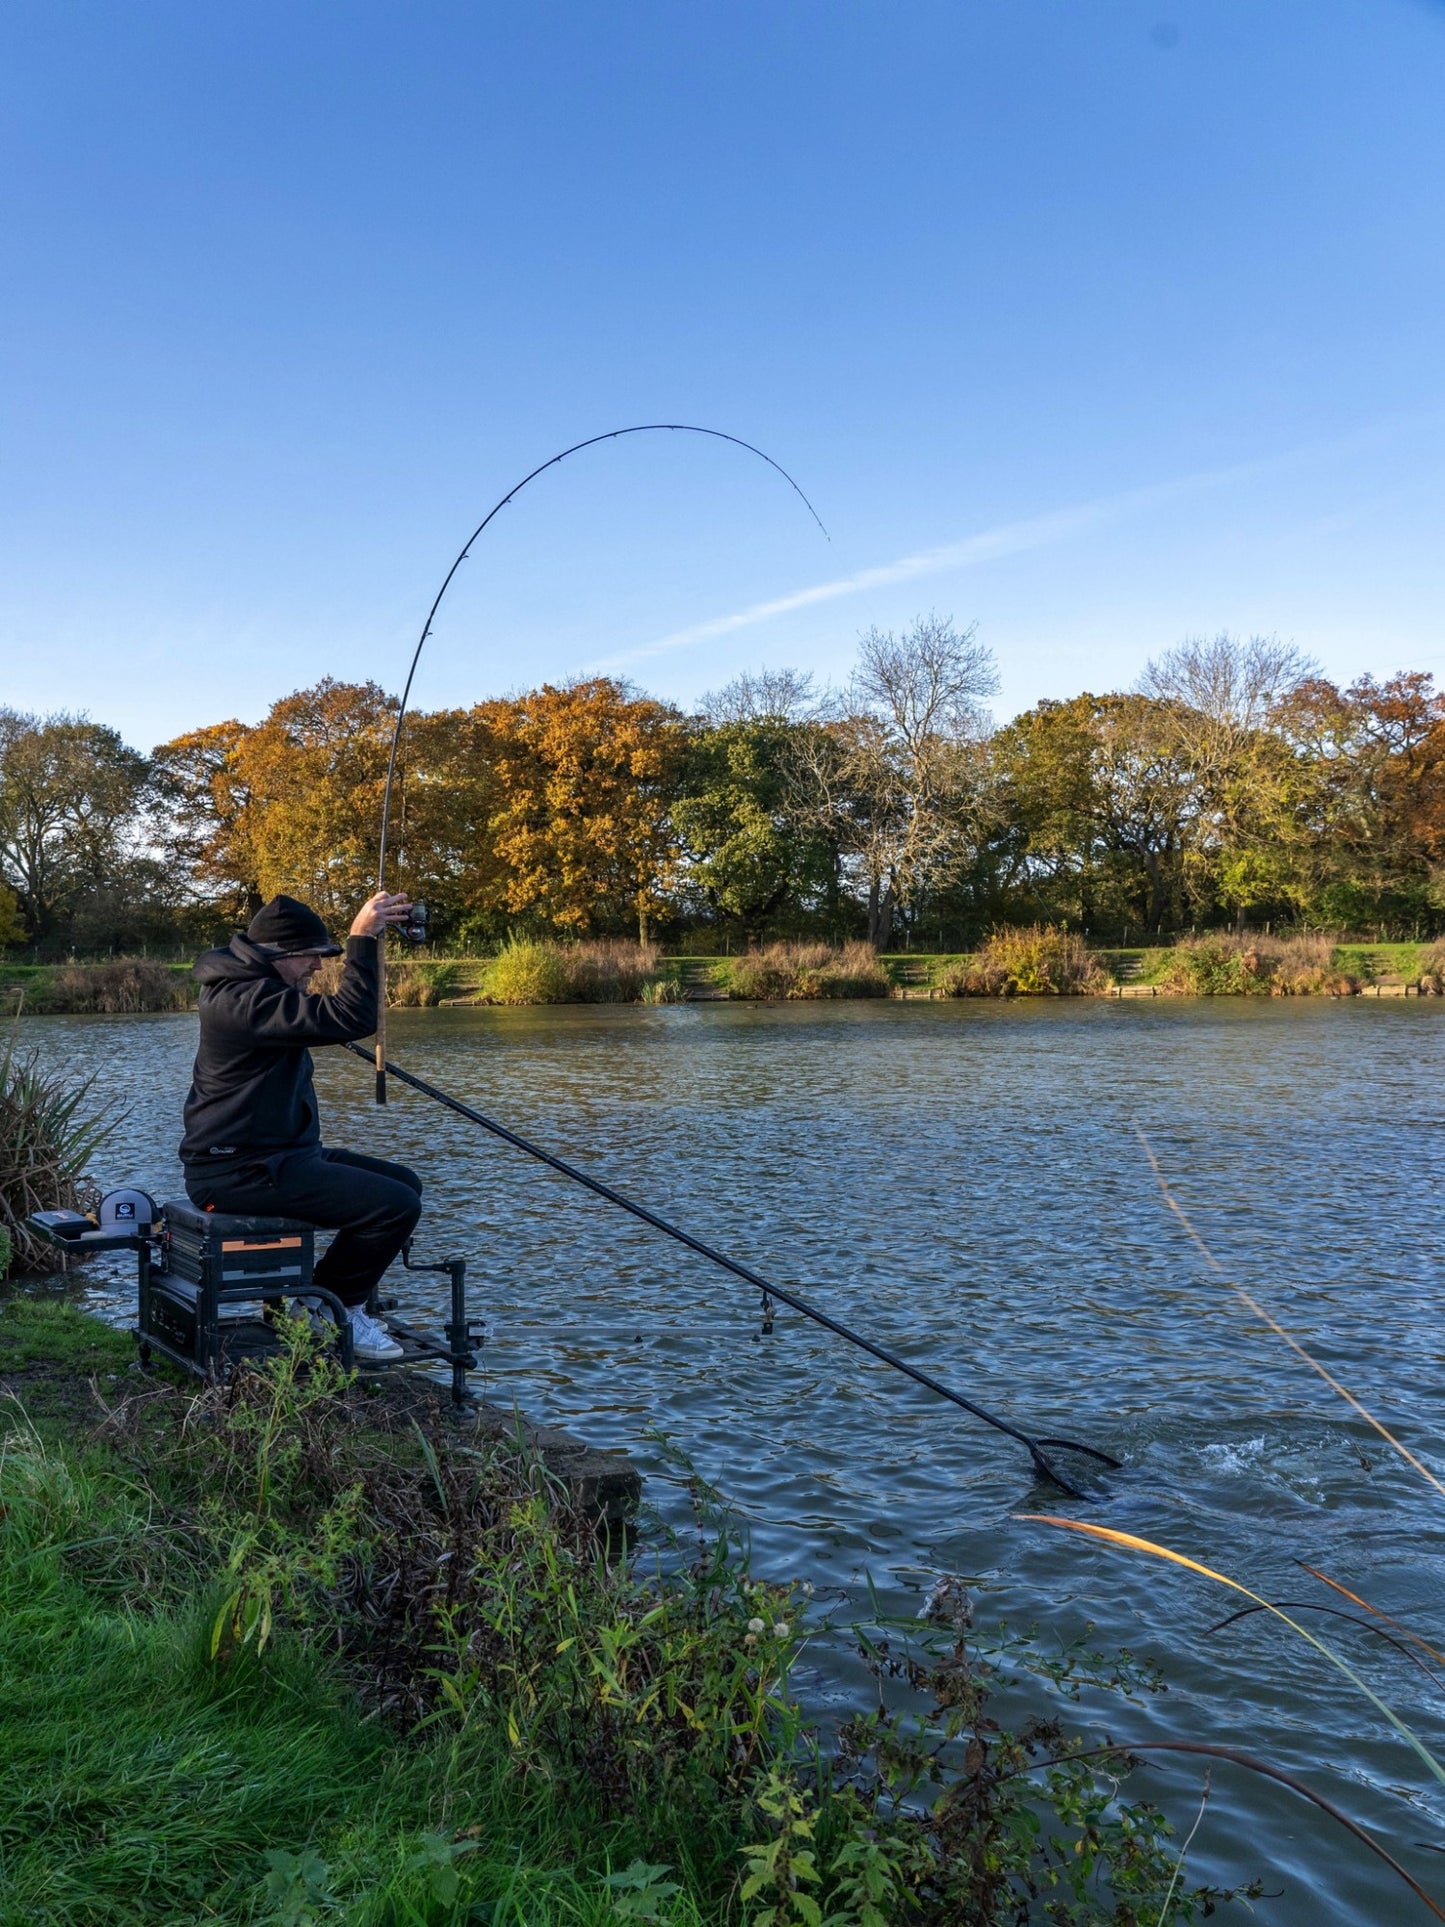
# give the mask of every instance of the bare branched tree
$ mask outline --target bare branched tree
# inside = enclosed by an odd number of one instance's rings
[[[990,724],[985,699],[997,693],[998,677],[991,650],[976,639],[976,624],[959,633],[952,621],[933,612],[918,619],[902,639],[872,628],[861,638],[859,659],[852,687],[856,707],[878,714],[898,742],[922,751],[929,745],[979,737]]]
[[[1233,906],[1241,930],[1253,897],[1272,885],[1285,824],[1284,799],[1289,763],[1274,723],[1281,711],[1318,672],[1318,664],[1292,644],[1256,635],[1246,641],[1222,632],[1211,639],[1189,638],[1147,664],[1139,690],[1166,713],[1175,756],[1190,772],[1199,797],[1190,844],[1190,865],[1202,868],[1206,890]]]
[[[910,906],[973,853],[981,823],[985,785],[986,698],[997,689],[992,653],[977,641],[974,628],[958,631],[951,619],[932,614],[918,619],[902,638],[873,629],[861,638],[858,664],[842,708],[799,736],[794,788],[799,814],[830,838],[867,898],[869,942],[886,948],[899,906]]]
[[[1317,663],[1298,648],[1275,637],[1252,636],[1246,641],[1222,632],[1209,641],[1201,637],[1188,638],[1149,662],[1138,683],[1141,694],[1183,705],[1220,730],[1244,735],[1264,727],[1276,705],[1294,692],[1303,681],[1319,673]]]
[[[776,670],[763,669],[740,674],[719,690],[706,693],[699,702],[699,712],[712,727],[771,721],[795,723],[811,719],[822,699],[816,690],[811,674],[788,669]]]

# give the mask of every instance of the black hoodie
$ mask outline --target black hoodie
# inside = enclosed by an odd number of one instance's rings
[[[309,1045],[347,1042],[369,1036],[376,1029],[378,985],[377,939],[349,937],[341,986],[333,996],[312,995],[284,984],[266,950],[239,933],[228,946],[204,953],[194,969],[200,984],[200,1041],[185,1110],[181,1159],[186,1166],[219,1169],[320,1143],[320,1134]]]

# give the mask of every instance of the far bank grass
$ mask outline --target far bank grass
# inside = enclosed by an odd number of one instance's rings
[[[1121,985],[1167,987],[1181,994],[1250,994],[1250,984],[1231,981],[1228,968],[1190,972],[1180,962],[1212,946],[1227,952],[1240,942],[1229,933],[1205,933],[1167,945],[1087,948],[1077,937],[1058,932],[1077,953],[1064,969],[1054,969],[1023,930],[1001,933],[993,948],[1011,947],[1014,956],[1002,966],[987,945],[975,952],[897,951],[872,954],[863,946],[781,942],[747,954],[671,953],[622,941],[571,944],[525,939],[514,941],[493,958],[394,955],[388,961],[388,1002],[393,1009],[475,1004],[530,1006],[571,1003],[671,1003],[703,996],[755,1000],[980,995],[1096,994]],[[194,1008],[196,989],[188,965],[124,959],[61,965],[0,963],[0,1014],[134,1014]],[[1335,975],[1334,995],[1380,985],[1416,984],[1441,968],[1437,947],[1428,942],[1337,943],[1324,938],[1284,940],[1325,946],[1315,994]]]

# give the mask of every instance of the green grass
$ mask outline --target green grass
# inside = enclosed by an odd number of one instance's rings
[[[29,1295],[12,1297],[0,1310],[0,1378],[9,1380],[15,1373],[41,1366],[47,1376],[59,1378],[107,1373],[125,1369],[135,1357],[135,1345],[128,1333],[114,1329],[59,1298]]]
[[[0,1310],[0,1703],[0,1927],[178,1927],[195,1922],[296,1927],[607,1927],[624,1920],[678,1927],[836,1927],[1004,1927],[1031,1901],[1054,1895],[1080,1927],[1156,1916],[1177,1868],[1166,1825],[1151,1806],[1120,1802],[1129,1761],[1043,1717],[1009,1732],[989,1714],[995,1681],[1073,1696],[1079,1682],[1147,1694],[1158,1682],[1127,1657],[1041,1649],[1003,1628],[992,1645],[954,1619],[932,1632],[912,1618],[858,1637],[881,1682],[882,1639],[911,1684],[908,1715],[859,1709],[837,1769],[803,1725],[787,1672],[810,1627],[804,1589],[756,1580],[698,1482],[699,1536],[605,1557],[595,1530],[514,1446],[467,1449],[418,1407],[357,1400],[297,1321],[290,1354],[221,1392],[121,1373],[129,1342],[67,1305],[25,1297]],[[16,1399],[91,1373],[103,1395],[34,1424]],[[929,1805],[952,1760],[969,1780],[963,1806]],[[1177,1924],[1220,1897],[1179,1890],[1170,1902]],[[1109,1887],[1139,1905],[1116,1913]]]
[[[1430,947],[1429,942],[1384,942],[1372,944],[1342,944],[1335,946],[1334,958],[1341,968],[1366,981],[1414,981],[1419,977],[1422,956]]]
[[[70,1572],[66,1547],[106,1529],[129,1540],[147,1530],[139,1491],[112,1472],[91,1470],[32,1441],[9,1444],[1,1480],[10,1514],[0,1556],[0,1768],[7,1791],[0,1817],[0,1921],[7,1927],[86,1927],[267,1921],[428,1922],[604,1923],[617,1919],[606,1886],[606,1833],[579,1840],[553,1806],[495,1761],[495,1771],[458,1774],[449,1742],[397,1747],[395,1733],[362,1715],[327,1662],[286,1635],[220,1672],[209,1661],[211,1601],[194,1597],[149,1613]],[[665,1917],[678,1923],[699,1921],[695,1907],[682,1900]]]
[[[204,1444],[195,1463],[171,1457],[175,1415],[189,1407],[193,1388],[157,1391],[158,1418],[108,1440],[90,1429],[103,1416],[88,1380],[108,1405],[151,1388],[130,1373],[134,1340],[56,1298],[15,1296],[0,1308],[0,1615],[0,1927],[191,1927],[191,1923],[346,1922],[361,1927],[455,1927],[478,1921],[522,1927],[610,1927],[619,1917],[607,1876],[637,1860],[636,1828],[608,1824],[518,1771],[509,1750],[439,1727],[404,1739],[397,1726],[365,1713],[332,1657],[284,1626],[260,1654],[245,1646],[222,1668],[210,1656],[220,1590],[205,1546],[175,1518],[209,1468]],[[700,1927],[710,1916],[689,1893],[688,1851],[678,1848],[683,1890],[661,1897],[658,1918],[677,1927]],[[397,1438],[398,1463],[417,1458],[411,1433]]]
[[[96,1408],[89,1381],[110,1388],[133,1363],[137,1352],[132,1338],[54,1297],[15,1296],[0,1308],[0,1383],[22,1401],[29,1419],[49,1435],[57,1422],[67,1426]]]

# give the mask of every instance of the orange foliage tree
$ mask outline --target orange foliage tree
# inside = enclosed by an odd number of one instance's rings
[[[393,796],[388,883],[427,900],[441,929],[522,917],[563,934],[582,935],[635,919],[643,935],[665,903],[677,848],[668,812],[686,741],[678,713],[608,678],[407,718]],[[284,698],[253,728],[233,721],[180,737],[156,750],[157,793],[165,799],[165,844],[173,863],[242,919],[278,889],[298,895],[333,922],[348,914],[374,885],[382,795],[396,702],[376,685],[327,681]]]
[[[257,727],[229,722],[183,736],[156,749],[154,763],[168,826],[164,841],[171,858],[218,891],[227,909],[244,918],[277,890],[297,895],[334,920],[348,914],[373,886],[382,789],[396,703],[375,684],[348,685],[329,679],[278,701]]]
[[[489,821],[494,863],[478,880],[472,902],[479,911],[497,910],[534,919],[564,934],[582,935],[635,917],[640,939],[646,942],[651,923],[664,908],[677,856],[677,840],[668,812],[686,748],[685,720],[670,706],[637,694],[617,679],[600,677],[481,704],[471,713],[489,737],[494,807]]]
[[[242,752],[252,730],[235,719],[187,733],[159,746],[152,754],[152,790],[156,841],[174,877],[184,878],[191,889],[208,898],[222,914],[234,921],[247,921],[263,901],[257,854],[250,835],[254,828],[251,792]]]

